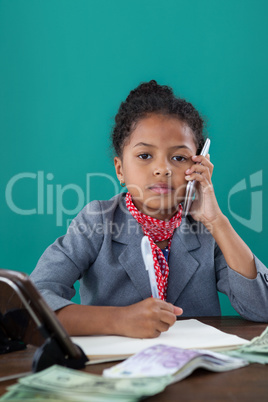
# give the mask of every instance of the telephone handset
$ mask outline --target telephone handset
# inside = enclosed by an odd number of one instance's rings
[[[190,210],[195,192],[196,186],[196,181],[194,180],[187,183],[186,191],[184,203],[184,208],[183,210],[184,216],[187,216]],[[205,156],[208,154],[210,146],[210,139],[207,138],[203,147],[200,153],[200,155]]]

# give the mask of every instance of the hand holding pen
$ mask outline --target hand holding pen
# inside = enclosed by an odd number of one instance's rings
[[[154,338],[159,336],[163,332],[167,331],[176,321],[177,317],[183,313],[182,309],[157,298],[150,297],[132,305],[120,308],[125,312],[123,316],[118,318],[121,324],[121,328],[120,330],[122,335],[140,338]],[[122,331],[123,326],[124,331]]]

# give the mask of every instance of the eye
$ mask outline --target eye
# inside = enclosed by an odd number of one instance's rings
[[[177,156],[173,156],[172,159],[179,162],[183,162],[187,160],[188,159],[182,156],[176,155]]]
[[[137,156],[141,159],[146,160],[151,158],[151,155],[146,153],[144,153]]]

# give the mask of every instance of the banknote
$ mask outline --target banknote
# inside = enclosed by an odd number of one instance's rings
[[[12,389],[11,389],[5,394],[0,398],[1,401],[27,401],[36,400],[40,401],[59,402],[64,402],[67,400],[63,397],[62,397],[55,395],[51,393],[39,391],[37,390],[35,391],[29,388],[27,388],[18,384]]]
[[[268,363],[268,326],[260,336],[254,338],[247,344],[235,350],[226,352],[229,356],[238,357],[242,358],[247,361],[251,363],[255,363],[266,364]]]
[[[179,381],[192,373],[196,369],[200,367],[205,368],[209,370],[218,372],[230,370],[242,367],[249,364],[240,358],[235,358],[206,350],[192,350],[159,344],[145,349],[122,362],[108,369],[104,370],[103,375],[110,378],[132,378],[155,377],[162,378],[163,376],[172,375],[172,382]]]
[[[57,393],[47,390],[36,389],[22,385],[23,384],[17,384],[13,386],[8,388],[8,391],[0,400],[7,401],[28,401],[30,402],[34,400],[40,402],[44,401],[55,402],[94,402],[117,402],[115,401],[124,402],[137,402],[137,397],[125,398],[112,397],[109,395],[103,396],[99,395],[95,396],[90,395],[78,395],[75,393],[70,392],[66,393],[57,392]]]
[[[261,353],[265,352],[268,353],[268,327],[265,327],[267,328],[263,331],[261,335],[252,339],[249,344],[245,345],[244,346],[240,348],[240,350],[249,351],[259,352]]]
[[[264,364],[268,364],[268,355],[263,353],[257,353],[251,352],[253,353],[245,352],[240,352],[239,350],[235,350],[233,351],[223,352],[230,356],[239,358],[243,358],[245,360],[250,363],[257,363]]]
[[[153,395],[164,390],[171,380],[169,375],[159,378],[122,379],[112,379],[67,368],[55,365],[47,369],[40,372],[20,379],[18,383],[37,389],[53,391],[59,393],[71,392],[82,397],[83,394],[95,396],[109,396],[110,400],[115,395],[120,402],[120,398],[136,398]]]

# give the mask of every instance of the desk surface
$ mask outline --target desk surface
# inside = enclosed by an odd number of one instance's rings
[[[249,366],[232,371],[221,373],[214,373],[201,369],[196,370],[191,376],[175,384],[168,386],[164,392],[155,396],[145,399],[150,402],[195,401],[254,401],[267,401],[268,397],[268,366],[257,364],[250,364]],[[258,335],[266,328],[267,324],[250,322],[238,317],[208,317],[202,318],[198,317],[200,321],[213,326],[225,332],[234,334],[249,340]],[[31,367],[32,359],[35,348],[30,346],[25,350],[4,355],[0,355],[0,377],[17,373],[30,371]],[[110,367],[116,363],[105,363],[88,366],[83,371],[97,374],[101,374],[104,369]],[[4,394],[8,385],[14,384],[17,380],[9,380],[11,381],[0,382],[0,395]]]

